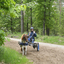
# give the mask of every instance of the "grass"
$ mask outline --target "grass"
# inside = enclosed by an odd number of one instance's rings
[[[64,45],[64,37],[56,36],[45,36],[37,34],[38,38],[35,38],[35,41],[40,42],[49,43],[53,44]],[[15,34],[16,33],[10,34],[8,35],[14,36],[16,36],[12,38],[21,38],[22,34],[21,33],[17,33]]]
[[[49,43],[53,44],[64,45],[64,37],[56,36],[38,36],[38,40],[37,38],[36,41],[41,42]]]
[[[1,46],[0,47],[0,62],[3,62],[7,64],[32,64],[32,62],[29,62],[29,61],[26,57],[21,55],[21,54],[14,50],[7,47]]]

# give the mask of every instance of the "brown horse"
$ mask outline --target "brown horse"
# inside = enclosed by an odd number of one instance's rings
[[[28,36],[25,34],[24,33],[21,37],[22,44],[23,43],[24,43],[28,42],[28,38],[27,40]],[[23,55],[26,55],[25,52],[27,53],[27,46],[22,46],[21,44],[21,50],[23,53]]]

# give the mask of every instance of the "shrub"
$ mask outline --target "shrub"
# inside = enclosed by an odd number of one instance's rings
[[[0,46],[0,63],[3,58],[4,52],[4,47],[2,46]]]
[[[0,30],[0,45],[1,47],[3,43],[4,45],[5,36],[4,38],[5,34],[4,31]]]

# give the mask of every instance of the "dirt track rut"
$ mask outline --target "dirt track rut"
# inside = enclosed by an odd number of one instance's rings
[[[53,47],[45,46],[40,44],[40,51],[38,53],[36,49],[32,49],[34,48],[30,46],[28,46],[28,53],[26,57],[32,61],[33,63],[34,64],[64,64],[64,49],[62,48]],[[20,53],[21,53],[20,48],[19,44],[18,46],[18,41],[11,40],[10,42],[6,41],[5,43],[5,47],[6,46],[18,51]]]

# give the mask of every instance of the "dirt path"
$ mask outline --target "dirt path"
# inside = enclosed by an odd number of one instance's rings
[[[52,45],[49,46],[40,44],[40,51],[38,53],[35,48],[34,50],[31,46],[28,46],[28,53],[26,57],[32,61],[35,63],[33,64],[64,64],[64,47],[62,48],[63,47],[51,46]],[[18,41],[12,40],[10,42],[6,41],[5,46],[7,46],[18,51],[20,53],[21,53],[20,48],[19,44],[18,46]]]

